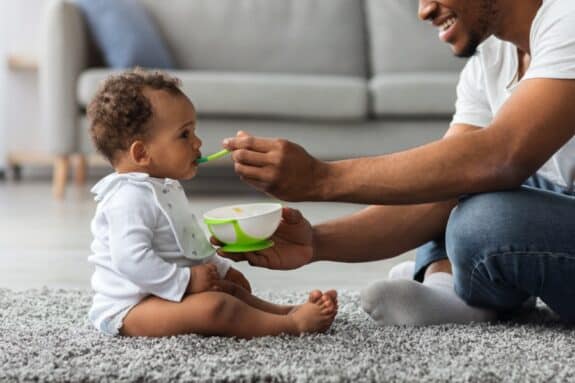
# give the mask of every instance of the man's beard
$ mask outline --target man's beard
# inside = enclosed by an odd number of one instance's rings
[[[471,31],[469,34],[469,41],[462,51],[456,54],[457,57],[464,58],[472,57],[476,52],[478,47],[487,36],[490,25],[490,20],[494,20],[498,13],[496,5],[497,0],[480,0],[481,2],[478,21],[478,31]],[[472,1],[479,1],[477,0],[469,0]]]
[[[462,51],[455,54],[457,56],[455,57],[463,58],[467,58],[471,57],[475,55],[477,51],[477,49],[481,42],[481,38],[479,34],[475,32],[471,32],[469,35],[469,41]]]

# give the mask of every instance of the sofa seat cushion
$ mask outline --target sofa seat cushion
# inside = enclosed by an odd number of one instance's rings
[[[194,71],[171,71],[170,73],[182,80],[182,88],[194,103],[200,115],[263,117],[328,120],[342,119],[357,120],[366,118],[368,105],[367,82],[362,78],[353,77],[297,75],[202,72]],[[83,72],[78,83],[78,102],[85,107],[95,94],[101,82],[114,71],[102,69],[94,69]]]
[[[372,102],[372,109],[375,115],[380,116],[406,115],[435,116],[451,116],[455,110],[456,88],[460,74],[454,73],[430,72],[426,73],[402,73],[379,75],[373,78],[369,84]]]

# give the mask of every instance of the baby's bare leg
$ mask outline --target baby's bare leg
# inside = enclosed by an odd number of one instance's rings
[[[226,281],[220,281],[220,285],[224,291],[236,297],[254,308],[274,314],[281,315],[286,315],[292,311],[296,306],[288,305],[281,305],[272,303],[259,298],[253,295],[247,290],[241,286],[232,282]]]
[[[298,334],[306,332],[318,332],[327,330],[333,321],[334,314],[322,314],[322,305],[310,303],[301,306],[306,306],[305,310],[301,309],[291,315],[279,315],[266,312],[255,308],[235,297],[221,292],[206,292],[187,296],[179,303],[170,302],[156,297],[149,297],[133,308],[124,319],[124,324],[121,330],[121,335],[134,336],[166,336],[191,333],[207,335],[234,336],[244,338],[283,334]]]
[[[248,291],[239,285],[226,281],[221,281],[222,286],[225,291],[233,295],[253,307],[273,314],[286,315],[296,311],[301,305],[280,305],[265,301],[253,295]],[[318,290],[314,290],[309,295],[308,302],[317,303],[321,304],[327,314],[329,314],[337,312],[337,293],[333,290],[323,293]]]

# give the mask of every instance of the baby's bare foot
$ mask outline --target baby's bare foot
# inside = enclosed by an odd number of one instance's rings
[[[293,309],[288,316],[292,317],[297,327],[299,333],[303,333],[324,332],[330,327],[335,317],[337,310],[336,306],[331,298],[324,300],[323,297],[326,294],[322,294],[320,290],[315,290],[309,294],[309,301]]]
[[[310,294],[308,300],[308,302],[316,303],[320,300],[322,296],[322,292],[319,290],[313,290]],[[292,306],[286,314],[291,314],[296,312],[302,305],[294,305],[296,306]]]
[[[336,290],[330,290],[321,295],[320,304],[322,308],[322,314],[331,314],[335,315],[338,309],[337,294]]]

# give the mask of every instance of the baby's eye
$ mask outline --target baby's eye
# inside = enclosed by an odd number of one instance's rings
[[[189,131],[185,130],[187,131],[183,131],[180,136],[180,138],[185,139],[189,138]]]

